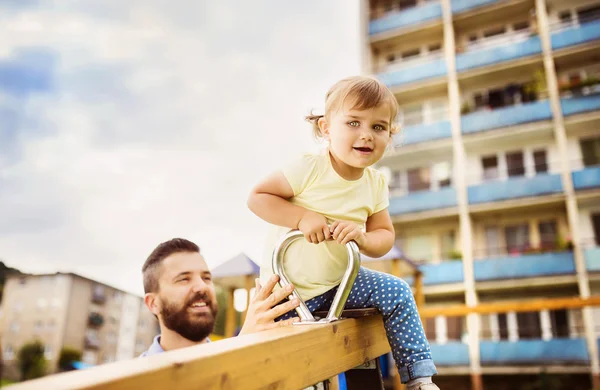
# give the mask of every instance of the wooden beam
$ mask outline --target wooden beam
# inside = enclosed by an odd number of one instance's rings
[[[414,276],[415,286],[415,299],[417,308],[420,312],[425,306],[425,298],[423,290],[423,274],[420,272],[415,272]],[[422,315],[420,315],[423,327],[423,331],[426,331],[426,324]]]
[[[420,309],[422,318],[429,318],[441,315],[446,316],[465,316],[471,313],[487,314],[494,313],[519,312],[549,310],[582,308],[588,306],[600,306],[600,296],[592,296],[588,298],[573,297],[567,298],[539,299],[520,301],[511,301],[487,303],[481,303],[474,307],[469,307],[465,305],[458,305],[446,307],[428,307]]]
[[[243,389],[302,389],[358,366],[390,351],[381,315],[357,319],[347,319],[328,324],[289,326],[150,356],[107,364],[83,370],[58,374],[14,385],[10,390],[35,390],[42,389],[65,390],[125,390],[155,388],[224,390]]]
[[[255,275],[246,275],[245,278],[245,288],[247,292],[246,307],[242,314],[241,315],[241,323],[243,324],[245,320],[247,314],[248,308],[252,298],[250,294],[251,294],[251,289],[255,287]]]
[[[236,322],[236,317],[237,313],[235,309],[234,302],[234,292],[235,290],[232,286],[226,289],[227,295],[227,304],[225,324],[225,338],[233,337],[234,335],[237,323]]]

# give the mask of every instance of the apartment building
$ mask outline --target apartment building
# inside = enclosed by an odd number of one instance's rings
[[[380,168],[390,172],[390,210],[397,233],[397,245],[408,257],[422,263],[427,306],[440,306],[544,298],[586,297],[600,294],[600,1],[569,0],[363,0],[362,5],[362,41],[364,72],[382,79],[396,95],[401,109],[402,131],[395,139],[395,149],[380,162]],[[591,388],[591,380],[600,381],[598,341],[600,334],[600,308],[501,313],[460,317],[438,317],[426,322],[427,331],[440,374],[437,380],[441,388],[519,389],[553,382],[559,388]]]
[[[58,371],[58,361],[61,349],[65,347],[73,348],[82,352],[82,360],[88,364],[95,365],[132,358],[145,351],[159,332],[157,321],[144,304],[142,298],[72,273],[58,273],[42,275],[9,275],[4,288],[3,300],[0,309],[0,337],[5,367],[5,377],[19,379],[16,359],[19,350],[24,344],[37,340],[41,341],[45,348],[45,357],[48,363],[47,374]]]

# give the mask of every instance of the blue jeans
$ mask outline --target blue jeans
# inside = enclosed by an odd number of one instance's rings
[[[360,267],[359,272],[345,306],[346,309],[365,308],[376,308],[382,314],[387,337],[397,367],[399,371],[402,384],[416,378],[434,376],[437,371],[432,359],[429,344],[424,332],[411,289],[405,281],[392,275]],[[336,287],[323,294],[308,300],[306,304],[311,312],[329,309],[338,287]],[[285,314],[276,320],[287,319],[297,314],[293,311]]]

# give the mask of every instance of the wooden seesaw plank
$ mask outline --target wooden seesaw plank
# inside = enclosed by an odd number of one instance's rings
[[[367,318],[341,320],[330,324],[290,326],[178,350],[153,356],[112,363],[88,369],[58,374],[12,386],[9,390],[68,389],[94,390],[107,389],[113,390],[138,389],[221,389],[226,390],[249,389],[301,389],[329,378],[353,368],[390,351],[381,316],[372,316]]]

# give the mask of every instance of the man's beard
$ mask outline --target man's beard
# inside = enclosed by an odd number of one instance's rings
[[[216,302],[212,301],[205,293],[197,293],[182,305],[178,305],[172,302],[163,299],[163,306],[161,312],[162,319],[165,326],[169,329],[177,333],[186,339],[195,342],[201,341],[210,335],[213,330],[216,316],[218,310]],[[193,313],[188,310],[194,302],[200,300],[204,301],[210,309],[210,313]]]

